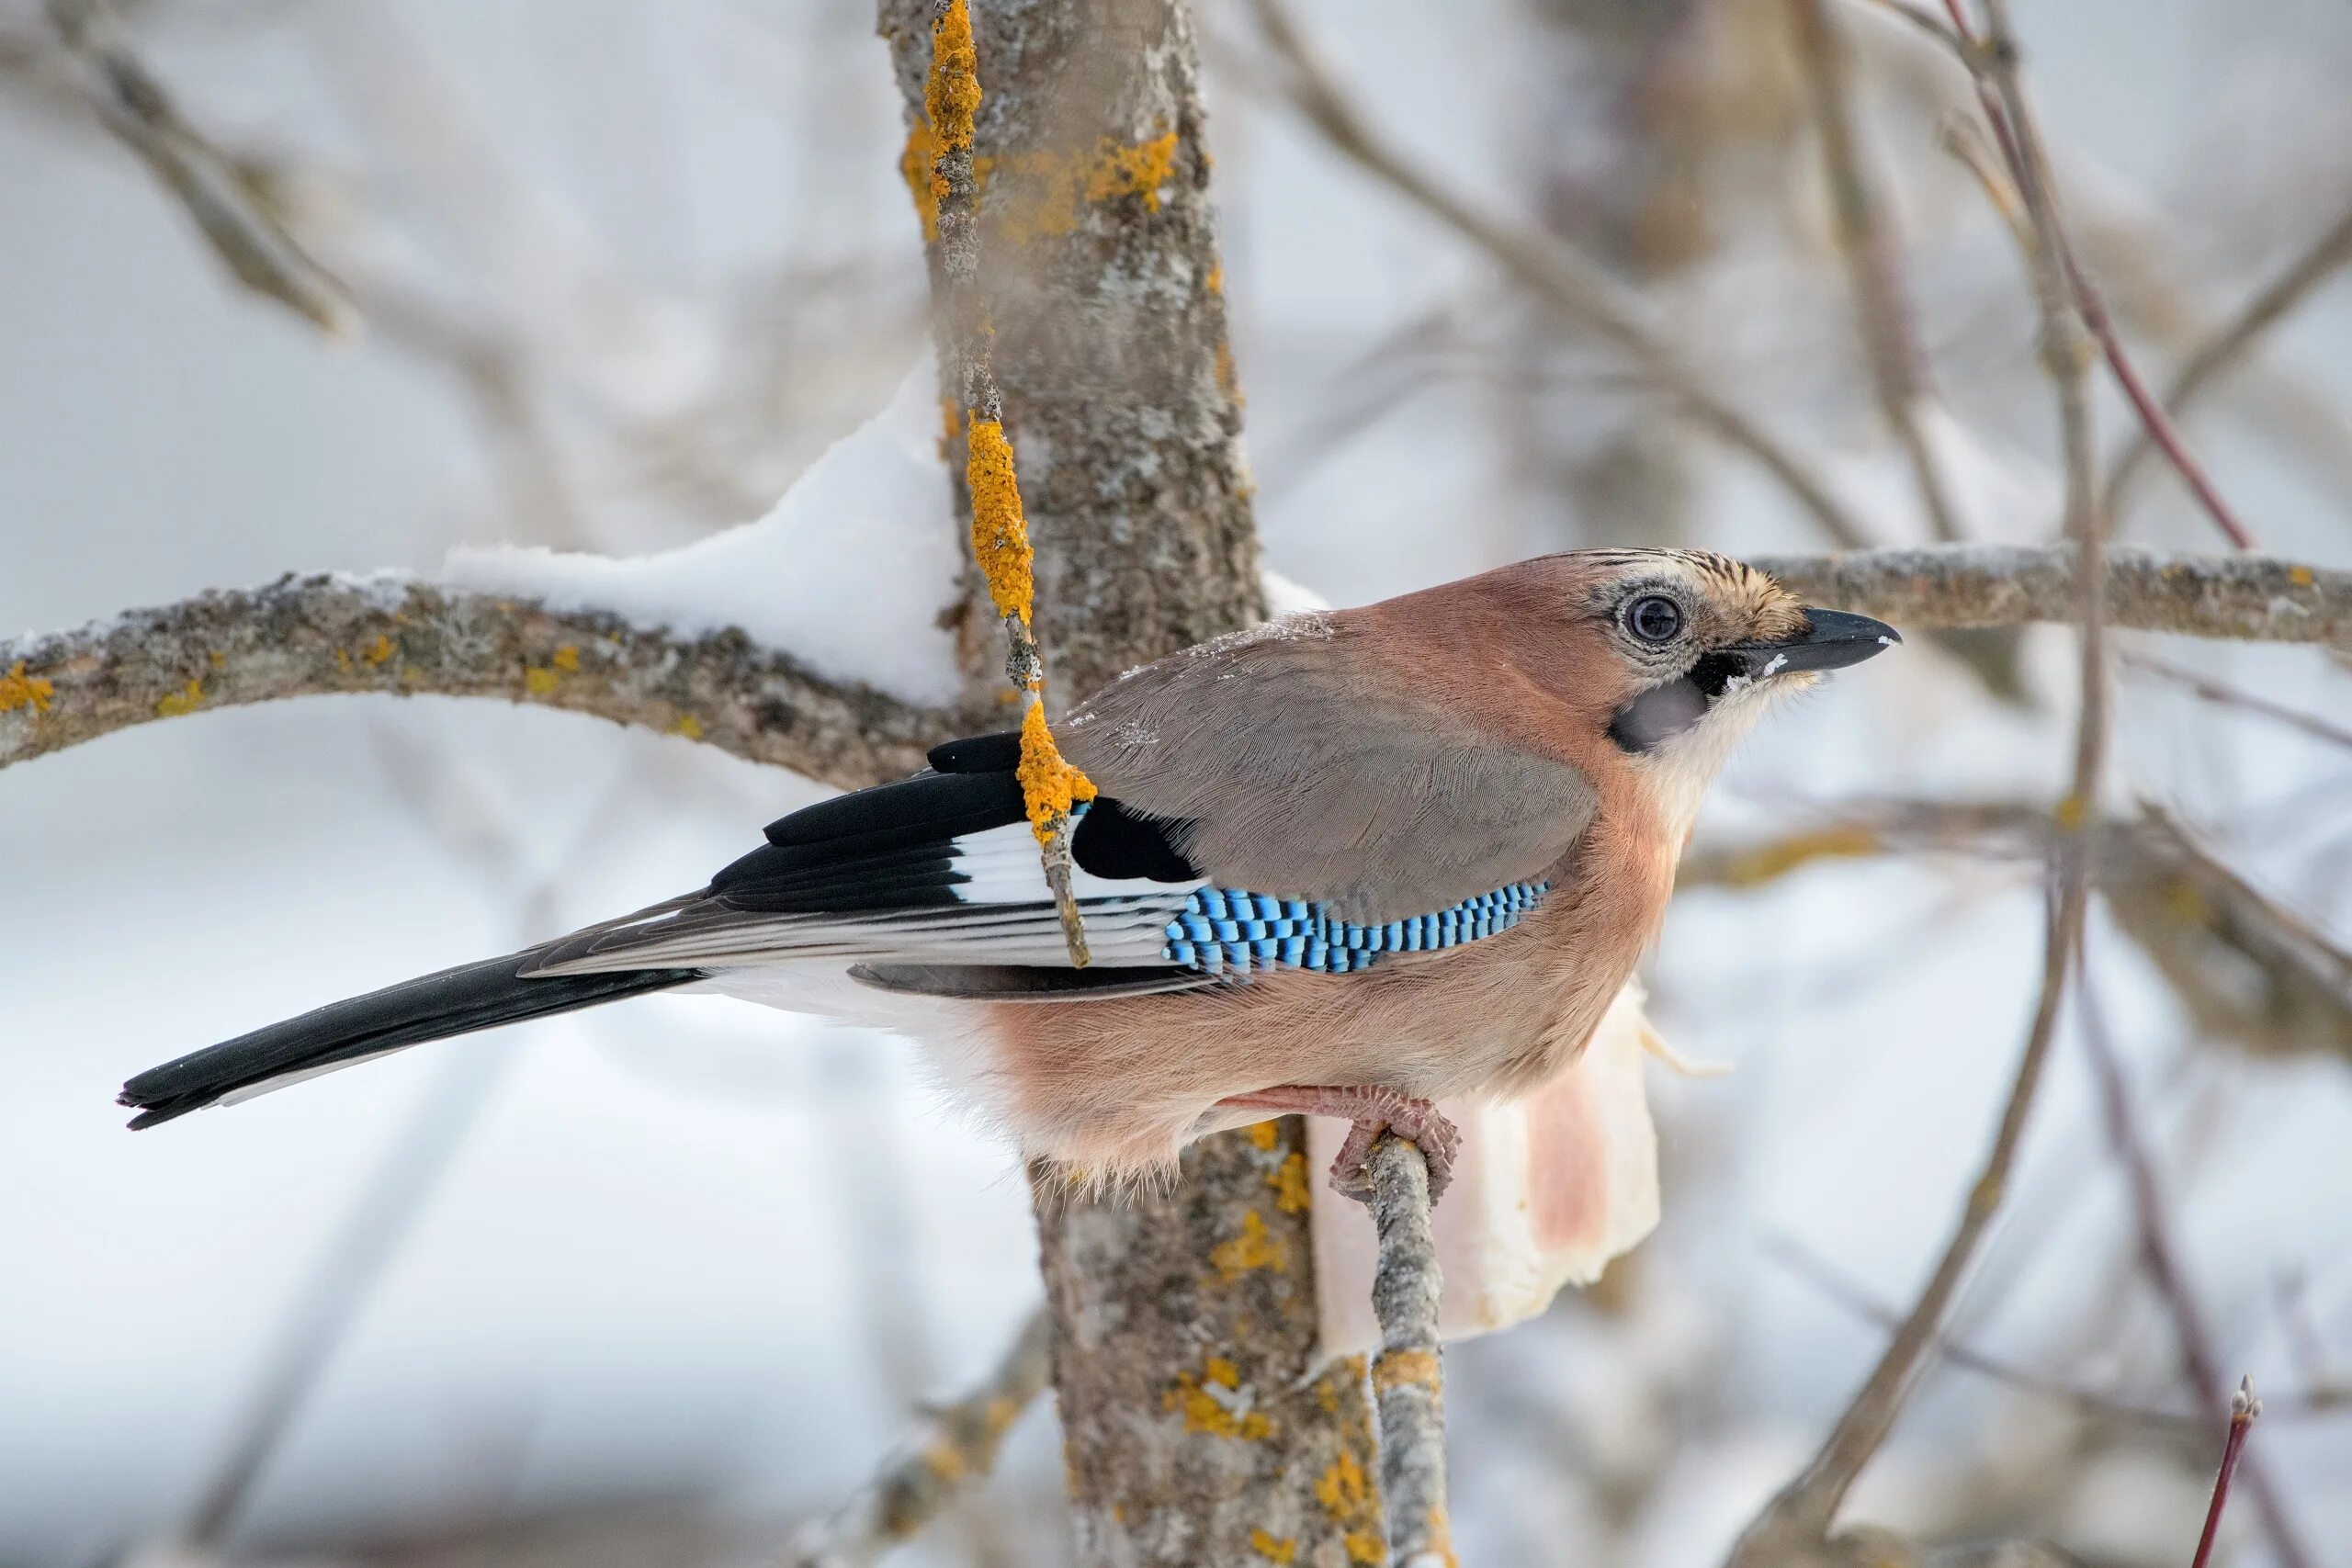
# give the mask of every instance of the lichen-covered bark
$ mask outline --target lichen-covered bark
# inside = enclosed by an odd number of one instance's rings
[[[853,684],[831,682],[734,630],[690,639],[595,612],[558,610],[524,599],[451,591],[401,577],[288,576],[259,589],[210,592],[175,604],[135,611],[75,630],[0,642],[0,768],[157,718],[294,696],[345,693],[489,697],[556,707],[694,739],[849,789],[921,767],[923,749],[959,728],[958,718]]]
[[[1174,0],[1078,0],[1049,6],[982,0],[971,6],[981,85],[973,156],[980,188],[980,279],[992,328],[992,357],[1037,558],[1036,629],[1060,694],[1084,694],[1136,662],[1250,622],[1263,611],[1212,214],[1192,17]],[[923,103],[931,45],[929,0],[883,0],[879,15],[911,119],[907,170],[918,214],[931,231],[934,287],[942,280],[934,198],[924,187],[934,144]],[[976,693],[999,681],[998,618],[974,572],[965,647]]]
[[[1136,663],[1261,618],[1263,609],[1212,214],[1192,17],[1181,0],[972,0],[979,87],[974,162],[981,220],[978,277],[994,330],[989,346],[1035,555],[1035,621],[1057,693],[1080,694]],[[1172,1190],[1104,1199],[1041,1191],[1038,1213],[1046,1284],[1057,1324],[1055,1376],[1081,1564],[1287,1563],[1331,1568],[1382,1560],[1374,1454],[1361,1365],[1314,1369],[1316,1317],[1302,1127],[1295,1121],[1195,1146]],[[930,167],[937,143],[922,105],[932,43],[930,0],[882,0],[880,16],[910,113],[910,190],[932,243],[934,291],[944,281]],[[1000,689],[999,619],[975,572],[964,641],[975,695]]]
[[[1057,1322],[1056,1378],[1080,1564],[1165,1567],[1271,1562],[1328,1568],[1385,1562],[1374,1447],[1361,1359],[1317,1366],[1316,1296],[1306,1219],[1312,1190],[1301,1121],[1294,1118],[1204,1141],[1188,1152],[1174,1187],[1102,1202],[1040,1190],[1040,1232],[1048,1300]]]

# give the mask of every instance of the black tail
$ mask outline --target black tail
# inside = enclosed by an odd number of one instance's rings
[[[328,1006],[175,1059],[130,1078],[118,1100],[141,1111],[129,1124],[133,1130],[149,1127],[282,1078],[320,1072],[418,1043],[675,987],[703,976],[699,969],[663,969],[519,979],[516,970],[536,953],[525,953],[458,966]]]

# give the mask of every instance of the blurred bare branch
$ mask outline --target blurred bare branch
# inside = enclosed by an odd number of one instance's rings
[[[2208,1568],[2234,1472],[2240,1462],[2253,1423],[2264,1411],[2248,1375],[2243,1379],[2232,1401],[2227,1434],[2206,1518],[2190,1568]]]
[[[2179,367],[2162,401],[2175,421],[2184,418],[2204,391],[2230,375],[2253,351],[2265,335],[2320,286],[2352,260],[2352,210],[2346,210],[2274,279],[2252,297],[2237,313],[2213,332]],[[2111,516],[2119,513],[2132,481],[2154,445],[2151,434],[2143,430],[2112,462],[2106,481],[2106,505]]]
[[[182,114],[169,92],[130,49],[104,0],[50,0],[48,12],[58,37],[79,63],[89,101],[108,130],[141,158],[189,214],[220,261],[246,288],[289,308],[337,341],[356,339],[362,321],[344,288],[288,229],[254,170],[224,152]]]
[[[2085,1045],[2098,1088],[2101,1113],[2111,1147],[2124,1170],[2142,1265],[2171,1317],[2184,1370],[2208,1420],[2231,1411],[2234,1436],[2243,1442],[2239,1418],[2250,1419],[2250,1412],[2233,1404],[2213,1332],[2181,1261],[2163,1184],[2135,1109],[2121,1059],[2110,1038],[2095,993],[2086,982],[2076,993]],[[2265,1465],[2256,1461],[2245,1462],[2246,1487],[2279,1562],[2288,1568],[2314,1568],[2317,1562],[2288,1510],[2279,1484]],[[2226,1488],[2227,1462],[2199,1556],[2204,1557]]]
[[[2133,651],[2119,655],[2119,661],[2127,668],[2154,675],[2182,688],[2208,704],[2259,715],[2315,739],[2342,747],[2352,748],[2352,730],[2157,658]]]
[[[1651,389],[1669,400],[1711,436],[1750,457],[1779,481],[1833,542],[1849,550],[1870,545],[1871,534],[1834,495],[1815,468],[1745,412],[1725,401],[1650,320],[1644,303],[1567,246],[1478,210],[1404,157],[1358,109],[1309,47],[1282,0],[1251,0],[1261,29],[1282,70],[1280,85],[1302,117],[1331,148],[1489,255],[1505,273],[1570,323],[1590,332],[1623,355]]]
[[[1902,268],[1901,241],[1858,137],[1851,102],[1851,50],[1826,0],[1788,0],[1800,60],[1807,76],[1838,244],[1846,265],[1867,365],[1883,417],[1906,456],[1932,535],[1942,542],[1957,541],[1963,532],[1939,458],[1929,443],[1922,416],[1938,402]]]
[[[1432,1224],[1430,1170],[1419,1148],[1390,1133],[1374,1142],[1369,1156],[1370,1190],[1363,1196],[1379,1240],[1372,1293],[1382,1344],[1371,1371],[1380,1431],[1380,1490],[1387,1536],[1388,1562],[1397,1568],[1451,1568],[1454,1562],[1447,1506],[1443,1398],[1439,1324],[1442,1281]]]
[[[1045,1391],[1050,1373],[1052,1319],[1042,1308],[1030,1315],[1018,1336],[984,1380],[954,1401],[924,1410],[914,1436],[828,1519],[804,1532],[781,1559],[786,1568],[866,1568],[922,1530],[965,1490],[992,1471],[1004,1437],[1021,1413]]]

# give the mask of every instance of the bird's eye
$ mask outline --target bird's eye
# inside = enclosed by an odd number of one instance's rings
[[[1648,643],[1662,644],[1671,640],[1682,630],[1683,615],[1678,604],[1670,599],[1660,595],[1648,595],[1634,600],[1627,608],[1624,617],[1625,624],[1634,636]]]

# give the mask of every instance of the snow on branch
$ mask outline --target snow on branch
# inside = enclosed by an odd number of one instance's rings
[[[688,637],[593,609],[560,608],[527,598],[443,588],[401,576],[288,575],[259,589],[209,592],[175,604],[131,612],[72,631],[0,641],[0,768],[155,719],[288,697],[348,693],[491,697],[554,707],[704,741],[748,760],[774,763],[842,787],[863,785],[921,766],[922,750],[956,724],[954,716],[844,681],[831,680],[731,629]]]

